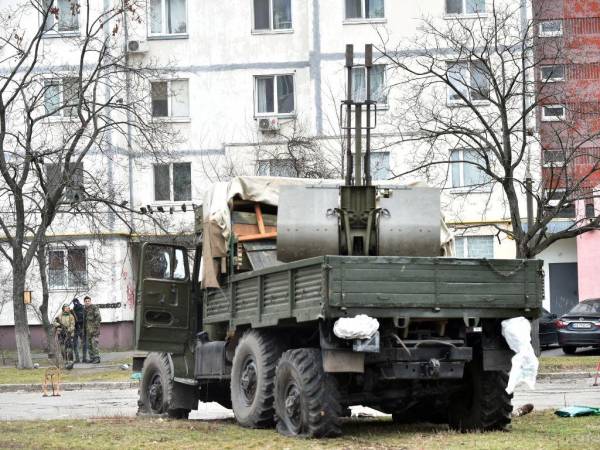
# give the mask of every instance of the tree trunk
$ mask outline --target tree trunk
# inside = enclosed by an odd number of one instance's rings
[[[26,307],[24,303],[23,295],[25,284],[25,271],[19,261],[16,259],[13,260],[13,299],[14,321],[15,336],[17,355],[17,368],[22,369],[31,369],[33,366],[31,351],[31,345],[28,322]]]
[[[36,257],[38,264],[39,272],[42,288],[42,302],[39,308],[42,324],[46,335],[48,356],[49,358],[53,358],[57,351],[54,336],[55,330],[48,315],[49,296],[46,261],[46,247],[44,244],[40,244],[38,251],[36,253]]]

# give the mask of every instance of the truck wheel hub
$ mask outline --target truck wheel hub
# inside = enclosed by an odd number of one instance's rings
[[[148,396],[152,410],[156,411],[160,411],[162,406],[163,390],[160,375],[156,374],[153,378],[148,390]]]
[[[287,416],[295,427],[299,426],[300,418],[300,392],[298,388],[294,383],[288,387],[287,394],[285,400],[285,408]]]
[[[256,364],[252,358],[248,358],[243,367],[240,379],[240,383],[241,389],[248,403],[251,403],[254,399],[256,391],[257,381],[257,375]]]

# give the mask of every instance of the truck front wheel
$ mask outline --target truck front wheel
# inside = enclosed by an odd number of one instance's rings
[[[339,418],[342,414],[342,409],[340,404],[337,383],[334,377],[324,372],[322,365],[322,359],[320,350],[303,348],[284,352],[277,366],[275,388],[275,407],[277,418],[277,428],[280,433],[286,435],[313,437],[311,438],[334,437],[341,435]]]
[[[236,348],[232,364],[231,379],[231,398],[232,408],[236,419],[240,425],[250,428],[264,428],[272,426],[274,422],[273,393],[276,363],[281,353],[280,346],[274,337],[264,332],[250,330],[242,336]]]
[[[512,396],[505,391],[508,381],[508,373],[501,371],[484,371],[480,362],[474,361],[466,365],[463,381],[463,388],[456,396],[451,399],[449,411],[449,426],[462,432],[475,431],[485,431],[506,430],[510,424],[512,408],[511,400]]]
[[[159,415],[166,414],[170,417],[176,419],[187,419],[190,411],[189,409],[175,408],[171,408],[174,386],[167,354],[154,353],[150,353],[145,360],[142,371],[142,378],[140,384],[138,405],[140,414]]]

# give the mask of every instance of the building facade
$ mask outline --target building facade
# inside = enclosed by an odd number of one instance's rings
[[[600,77],[600,2],[596,0],[537,0],[533,2],[534,24],[538,36],[535,48],[536,58],[541,64],[536,68],[540,101],[538,123],[543,162],[542,181],[551,198],[558,202],[565,192],[579,193],[580,200],[573,201],[559,213],[560,217],[551,224],[550,231],[564,229],[579,220],[598,215],[598,200],[594,194],[600,182],[600,173],[597,168],[600,160],[600,89],[597,84]],[[579,301],[600,296],[600,286],[595,277],[600,267],[597,256],[600,248],[600,235],[596,230],[583,235],[560,242],[546,250],[540,257],[546,261],[548,309],[557,314],[566,312]]]

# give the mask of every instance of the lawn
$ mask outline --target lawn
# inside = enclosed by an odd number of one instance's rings
[[[539,369],[539,373],[571,372],[585,371],[589,372],[595,370],[600,359],[600,355],[588,356],[579,356],[576,355],[572,356],[542,356],[539,360],[540,364]]]
[[[273,430],[250,430],[239,427],[231,421],[174,421],[163,419],[112,418],[104,419],[16,422],[0,422],[0,448],[82,448],[99,449],[148,448],[263,449],[374,449],[509,449],[592,448],[597,442],[597,438],[600,433],[600,417],[558,418],[550,412],[530,414],[514,420],[512,432],[505,432],[462,434],[449,431],[445,426],[421,425],[396,425],[388,420],[350,420],[344,423],[344,437],[327,440],[309,440],[288,438],[278,434]]]
[[[64,369],[61,373],[62,382],[81,382],[104,381],[129,381],[131,376],[131,370],[122,370],[114,366],[103,368],[78,369],[77,366],[72,370],[68,371]],[[44,366],[38,369],[24,370],[20,370],[13,367],[0,367],[0,384],[27,384],[42,383],[44,378]]]

